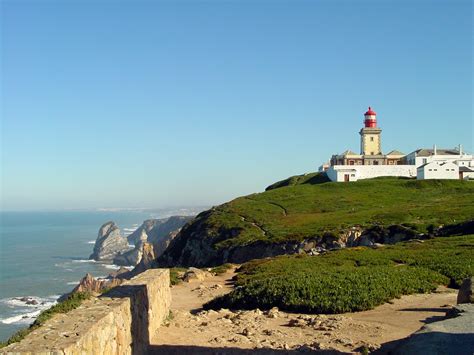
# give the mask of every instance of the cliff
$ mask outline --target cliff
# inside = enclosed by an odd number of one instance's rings
[[[154,247],[153,253],[156,257],[161,256],[173,238],[177,235],[179,231],[185,224],[193,219],[193,217],[187,216],[173,216],[165,219],[152,219],[144,221],[142,225],[134,232],[128,236],[128,242],[135,245],[135,248],[119,254],[114,257],[113,263],[117,265],[136,265],[140,263],[144,254],[144,244],[148,243]],[[150,252],[148,248],[145,254]]]
[[[171,232],[175,232],[181,228],[187,223],[194,218],[190,216],[172,216],[172,217],[161,219],[153,219],[145,220],[141,226],[137,230],[127,237],[130,244],[136,245],[144,241],[154,244],[160,243],[162,239],[167,237]]]
[[[309,174],[288,179],[270,186],[265,192],[241,197],[202,213],[184,227],[157,262],[161,266],[212,266],[228,262],[241,263],[252,259],[269,257],[284,254],[304,253],[313,254],[348,246],[371,245],[378,243],[391,243],[416,238],[426,238],[438,232],[442,236],[443,226],[454,225],[471,220],[474,213],[474,184],[464,181],[445,181],[437,180],[425,181],[391,178],[380,178],[360,181],[348,184],[328,182],[321,174]],[[469,225],[460,226],[461,233],[469,233]]]
[[[99,261],[111,261],[116,255],[124,252],[130,250],[126,238],[122,236],[120,230],[113,221],[110,221],[105,223],[100,227],[97,238],[95,243],[93,252],[88,259],[93,259]]]

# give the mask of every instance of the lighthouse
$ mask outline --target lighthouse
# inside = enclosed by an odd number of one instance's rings
[[[370,106],[364,115],[364,127],[360,130],[361,142],[361,150],[360,154],[364,156],[373,156],[382,155],[381,144],[381,129],[377,127],[377,115],[375,111],[374,112]]]

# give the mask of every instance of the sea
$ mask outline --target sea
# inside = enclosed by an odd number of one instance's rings
[[[72,290],[87,272],[96,277],[104,277],[120,267],[115,265],[98,263],[88,259],[92,252],[99,228],[106,221],[115,221],[124,236],[130,234],[140,226],[144,220],[152,218],[164,218],[174,215],[193,215],[199,212],[202,208],[181,208],[165,210],[137,210],[133,209],[123,210],[117,209],[90,211],[32,212],[0,212],[0,340],[4,341],[16,331],[31,324],[39,313],[55,304],[61,295]]]

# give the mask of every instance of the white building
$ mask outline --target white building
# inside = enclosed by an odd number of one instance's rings
[[[356,181],[362,179],[367,179],[386,176],[390,176],[411,178],[415,178],[417,175],[417,168],[413,165],[358,165],[354,166],[346,165],[335,165],[337,166],[332,166],[325,172],[331,181],[344,182]]]
[[[332,155],[330,162],[330,166],[326,171],[327,175],[331,181],[345,182],[384,176],[416,177],[416,167],[412,165],[402,165],[402,159],[406,155],[397,150],[393,150],[387,154],[383,154],[382,149],[381,128],[378,127],[376,113],[369,107],[368,111],[364,114],[364,126],[360,131],[360,155],[348,149],[341,154]]]
[[[432,161],[417,167],[417,180],[436,179],[459,179],[459,166],[453,162],[449,161]]]
[[[435,146],[431,149],[419,149],[407,155],[395,150],[387,154],[382,153],[381,136],[382,130],[378,127],[376,114],[370,107],[364,115],[364,126],[360,131],[360,155],[350,150],[332,156],[329,165],[325,163],[318,168],[321,173],[325,171],[330,180],[340,182],[356,181],[360,179],[365,179],[388,176],[424,179],[474,179],[474,156],[464,152],[461,145],[454,149],[439,149]]]
[[[474,156],[463,151],[462,145],[460,145],[454,149],[439,149],[435,146],[431,149],[419,149],[407,155],[402,159],[404,164],[414,165],[417,167],[428,163],[434,161],[442,162],[447,161],[454,162],[457,166],[474,167]]]
[[[329,162],[325,162],[327,163],[323,163],[320,167],[319,165],[318,172],[326,172],[329,168],[330,167],[330,163]]]
[[[474,180],[474,167],[470,168],[471,167],[461,166],[459,168],[459,178],[463,180]]]

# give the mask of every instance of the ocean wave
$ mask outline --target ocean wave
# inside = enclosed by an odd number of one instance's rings
[[[97,242],[94,240],[90,240],[92,241],[87,241],[87,244],[94,244]]]
[[[42,307],[50,303],[54,303],[61,295],[52,295],[50,296],[42,297],[34,296],[30,296],[12,297],[8,298],[0,299],[0,303],[7,305],[11,308],[18,307],[24,307],[33,308]]]
[[[72,260],[73,263],[96,263],[96,260],[90,259],[79,259],[75,260]]]
[[[65,284],[70,285],[75,285],[79,284],[80,281],[70,281],[72,282],[68,282]]]
[[[20,311],[16,310],[17,314],[9,316],[10,317],[0,318],[0,323],[7,324],[28,324],[32,323],[37,316],[43,311],[49,308],[57,303],[57,299],[61,296],[59,295],[52,295],[45,297],[30,296],[22,297],[13,297],[0,300],[0,302],[6,304],[10,308],[16,309],[20,309]],[[25,312],[21,312],[21,309],[25,310],[33,308],[35,310],[29,310]]]
[[[136,231],[137,228],[123,228],[124,231],[128,232],[132,232]]]
[[[21,323],[28,324],[32,323],[37,316],[41,313],[41,310],[37,310],[37,311],[25,313],[6,318],[0,319],[0,323],[7,324],[12,324],[17,323],[17,324]]]
[[[121,269],[120,268],[120,266],[119,265],[111,264],[104,264],[103,266],[108,269],[115,270]]]
[[[113,264],[104,264],[103,266],[108,269],[115,270],[117,270],[123,267],[124,268],[128,270],[131,270],[135,267],[133,266],[121,266]]]

